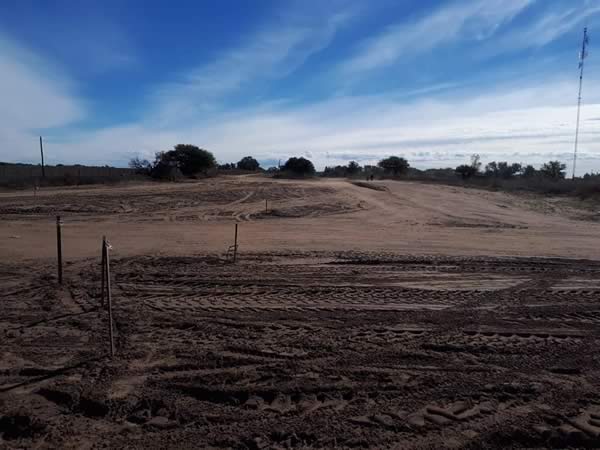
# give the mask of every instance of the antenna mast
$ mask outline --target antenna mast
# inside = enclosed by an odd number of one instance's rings
[[[578,145],[579,131],[580,121],[580,114],[582,95],[582,86],[584,67],[584,62],[587,55],[587,47],[589,42],[589,38],[587,32],[587,27],[585,27],[584,30],[581,53],[580,52],[579,70],[580,68],[579,87],[578,101],[577,112],[576,131],[574,148],[573,167],[572,179],[575,179],[576,166]]]

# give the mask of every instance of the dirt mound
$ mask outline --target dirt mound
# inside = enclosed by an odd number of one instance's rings
[[[386,187],[387,186],[372,183],[356,181],[355,181],[351,183],[356,186],[374,190],[386,192],[390,190]]]

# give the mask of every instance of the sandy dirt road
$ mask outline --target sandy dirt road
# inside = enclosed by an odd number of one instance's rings
[[[0,194],[0,253],[12,260],[51,257],[55,254],[54,216],[59,213],[64,219],[64,249],[66,258],[90,257],[97,254],[101,236],[106,233],[120,255],[160,254],[183,255],[224,252],[232,243],[234,222],[240,222],[240,251],[307,250],[342,251],[386,251],[416,254],[553,256],[596,259],[600,257],[600,246],[595,244],[600,234],[600,225],[593,222],[571,219],[560,211],[551,211],[548,200],[531,201],[501,193],[404,182],[375,182],[369,184],[382,190],[357,186],[343,180],[293,181],[275,181],[254,177],[227,177],[194,183],[60,189],[44,191],[35,198],[30,192]],[[265,214],[265,198],[270,209]],[[537,203],[540,208],[530,208],[531,203]]]

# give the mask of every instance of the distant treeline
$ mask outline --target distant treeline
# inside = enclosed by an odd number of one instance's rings
[[[341,177],[375,179],[396,178],[407,180],[463,186],[469,186],[495,190],[532,192],[550,195],[565,195],[576,196],[582,199],[588,199],[592,198],[600,200],[600,174],[589,174],[573,179],[566,179],[566,165],[558,161],[550,161],[543,164],[538,170],[531,165],[501,161],[492,161],[483,167],[478,154],[471,156],[470,162],[454,168],[432,169],[421,170],[414,168],[403,158],[395,156],[381,160],[376,166],[370,165],[361,166],[353,160],[346,165],[340,165],[325,168],[321,175],[327,177]]]
[[[68,185],[89,184],[127,180],[140,179],[141,177],[134,170],[127,168],[104,167],[75,165],[55,165],[57,166],[46,165],[42,171],[42,165],[22,164],[17,164],[0,162],[0,186],[13,187],[60,185]]]
[[[130,160],[129,167],[137,173],[157,179],[168,180],[173,180],[184,177],[210,176],[219,173],[233,174],[259,172],[266,172],[278,176],[302,177],[315,175],[316,171],[312,162],[302,157],[290,157],[282,167],[271,167],[266,170],[260,167],[259,162],[251,156],[245,156],[235,163],[218,164],[213,153],[190,144],[178,144],[171,150],[157,152],[153,162],[137,157]]]

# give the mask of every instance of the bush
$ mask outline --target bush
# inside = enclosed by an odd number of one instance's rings
[[[359,173],[362,169],[360,165],[355,161],[350,161],[347,167],[347,173],[350,175],[354,175]]]
[[[460,165],[456,167],[455,172],[458,176],[459,174],[463,180],[466,180],[472,177],[477,174],[477,168],[473,167],[474,166],[463,164],[465,165]]]
[[[171,150],[164,152],[158,152],[152,170],[152,175],[158,178],[170,177],[175,172],[179,172],[185,176],[192,176],[202,172],[206,174],[208,170],[216,167],[216,161],[213,154],[208,151],[189,144],[178,144]]]
[[[522,176],[525,178],[531,178],[535,176],[537,171],[535,169],[532,165],[527,165],[522,171]]]
[[[259,169],[260,165],[258,161],[252,157],[251,156],[247,156],[243,158],[238,162],[237,163],[237,169],[249,171],[255,171]]]
[[[392,172],[395,177],[407,171],[410,166],[407,160],[401,157],[393,156],[379,161],[378,166],[382,168],[388,172]]]
[[[493,161],[486,165],[485,175],[495,177],[501,178],[508,179],[522,172],[522,165],[519,163],[514,163],[510,164],[505,161],[497,162]]]
[[[356,161],[351,161],[347,166],[343,165],[331,166],[326,166],[322,172],[322,176],[327,177],[351,177],[359,174],[364,170]]]
[[[130,160],[128,165],[130,169],[134,169],[137,174],[150,175],[152,170],[152,165],[148,160],[139,158],[140,157],[135,157]]]
[[[302,157],[297,158],[293,157],[288,159],[281,169],[283,171],[289,172],[295,175],[302,175],[300,176],[312,175],[316,172],[313,163],[309,160]]]
[[[540,170],[540,173],[545,177],[554,180],[560,180],[565,178],[565,173],[566,165],[558,161],[550,161],[544,164]]]

